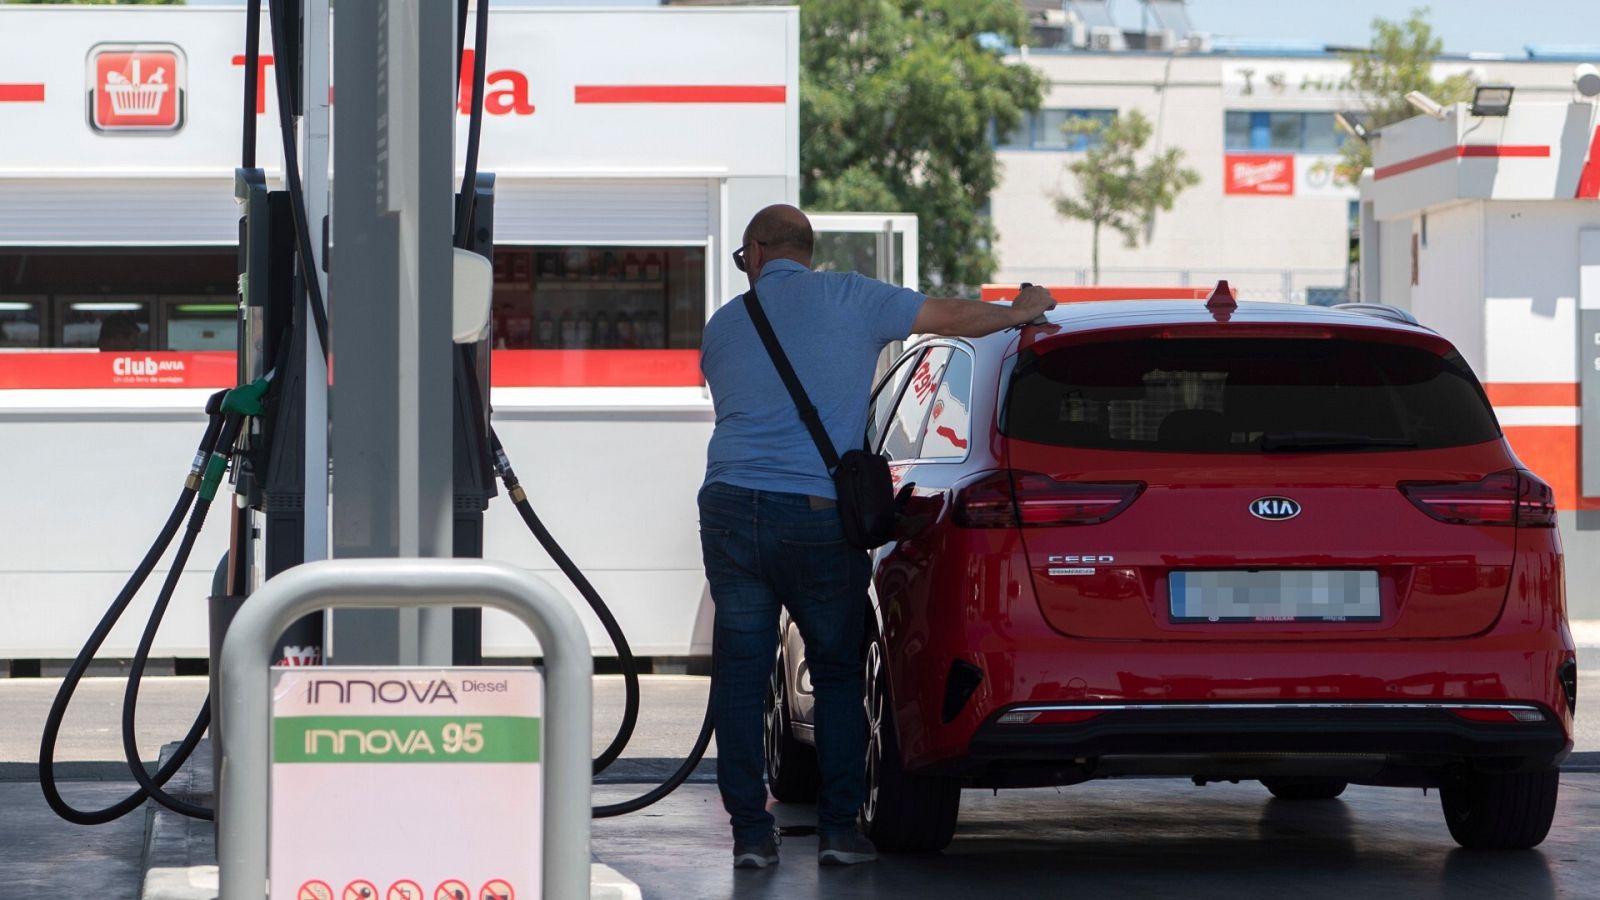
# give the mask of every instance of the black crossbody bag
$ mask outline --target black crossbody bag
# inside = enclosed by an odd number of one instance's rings
[[[838,509],[846,541],[857,549],[870,550],[893,540],[898,509],[887,461],[866,449],[850,449],[841,457],[836,451],[815,408],[801,384],[779,342],[753,288],[745,295],[747,311],[836,485]]]

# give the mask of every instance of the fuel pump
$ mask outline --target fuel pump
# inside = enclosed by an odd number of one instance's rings
[[[244,154],[234,184],[240,208],[238,388],[215,393],[207,404],[208,425],[178,500],[150,549],[73,662],[47,718],[40,753],[40,785],[51,808],[68,821],[94,825],[121,817],[151,798],[184,815],[209,819],[213,812],[166,794],[161,787],[179,770],[213,722],[219,732],[226,712],[207,702],[173,755],[153,776],[144,770],[134,738],[139,683],[154,637],[225,473],[231,472],[235,500],[230,506],[230,549],[211,602],[213,662],[230,618],[252,589],[258,514],[264,527],[263,574],[267,579],[304,561],[304,517],[325,512],[306,509],[304,479],[306,355],[309,340],[327,357],[328,324],[295,153],[294,82],[298,72],[298,1],[275,0],[270,5],[284,162],[284,191],[269,190],[264,172],[254,166],[254,98],[260,0],[248,6]],[[597,615],[614,644],[625,681],[624,715],[614,738],[593,764],[598,773],[620,756],[632,734],[640,706],[637,665],[624,634],[602,598],[537,516],[491,423],[488,330],[455,347],[453,366],[453,556],[478,557],[483,552],[483,515],[500,479],[530,531]],[[88,811],[72,808],[57,792],[53,770],[54,745],[70,698],[93,656],[184,525],[188,521],[133,660],[123,705],[124,752],[140,789],[112,806]],[[493,259],[494,175],[477,171],[486,57],[488,3],[479,0],[466,174],[455,208],[454,246]],[[713,729],[709,702],[693,751],[666,782],[633,800],[594,808],[596,818],[619,815],[644,808],[675,790],[693,771],[708,746]],[[298,621],[279,641],[277,658],[298,663],[322,662],[323,624],[320,613]],[[453,613],[453,660],[458,665],[481,664],[481,610],[459,609]],[[466,22],[467,2],[459,0],[460,22]]]

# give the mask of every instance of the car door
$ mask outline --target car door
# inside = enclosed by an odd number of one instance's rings
[[[810,730],[813,726],[813,698],[808,666],[805,659],[803,642],[798,629],[785,611],[781,618],[781,642],[779,664],[786,666],[785,683],[790,686],[790,718],[797,735],[803,740],[812,741]],[[882,445],[886,427],[890,424],[902,395],[912,375],[921,371],[919,364],[927,350],[927,345],[918,345],[911,348],[893,363],[872,394],[866,431],[865,446],[876,450]]]

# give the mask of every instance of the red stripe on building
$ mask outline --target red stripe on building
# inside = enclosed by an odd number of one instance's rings
[[[1496,406],[1520,406],[1575,407],[1581,402],[1578,383],[1562,382],[1558,383],[1485,383],[1484,388],[1491,403]]]
[[[1551,148],[1546,145],[1460,145],[1453,147],[1448,147],[1404,161],[1375,169],[1375,180],[1381,180],[1457,158],[1547,158],[1551,156]]]
[[[196,388],[232,387],[236,380],[235,354],[230,351],[167,352],[148,351],[0,353],[0,389]],[[696,387],[702,385],[698,350],[493,350],[491,383],[496,387],[564,387],[568,386],[651,387],[675,386]]]
[[[574,101],[581,104],[630,103],[738,103],[783,104],[787,99],[786,86],[782,85],[577,85],[574,89]]]
[[[1575,196],[1579,199],[1600,199],[1600,128],[1597,128],[1591,142],[1586,163],[1581,175],[1579,185]]]
[[[16,83],[0,83],[0,102],[43,102],[45,98],[45,85],[41,83],[36,84]]]

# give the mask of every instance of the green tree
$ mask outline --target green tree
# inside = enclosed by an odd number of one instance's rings
[[[1041,102],[1042,79],[1029,65],[1006,62],[998,45],[1020,45],[1030,33],[1022,5],[1014,0],[802,0],[801,13],[801,205],[813,211],[862,210],[917,213],[919,220],[921,278],[949,290],[988,281],[995,267],[995,231],[984,210],[999,177],[991,130],[1009,133]]]
[[[1372,36],[1369,49],[1345,55],[1351,65],[1351,87],[1360,97],[1363,128],[1369,133],[1386,126],[1415,116],[1418,112],[1404,98],[1408,92],[1419,91],[1445,105],[1470,99],[1475,83],[1471,73],[1461,73],[1435,81],[1432,66],[1442,50],[1442,40],[1436,36],[1427,20],[1430,10],[1426,7],[1414,8],[1405,22],[1399,22],[1376,18],[1372,23]],[[1346,140],[1342,149],[1338,173],[1353,184],[1372,163],[1371,146],[1363,140]]]
[[[1092,263],[1094,284],[1100,284],[1100,231],[1106,226],[1122,235],[1128,248],[1137,247],[1141,231],[1152,223],[1158,210],[1170,212],[1179,193],[1199,183],[1200,173],[1182,166],[1183,150],[1171,147],[1156,154],[1146,165],[1140,165],[1139,156],[1152,134],[1152,126],[1145,116],[1135,109],[1108,122],[1080,119],[1062,125],[1065,132],[1090,138],[1090,147],[1081,157],[1066,166],[1076,177],[1079,187],[1075,194],[1059,192],[1054,197],[1057,215],[1089,222],[1092,229]]]

